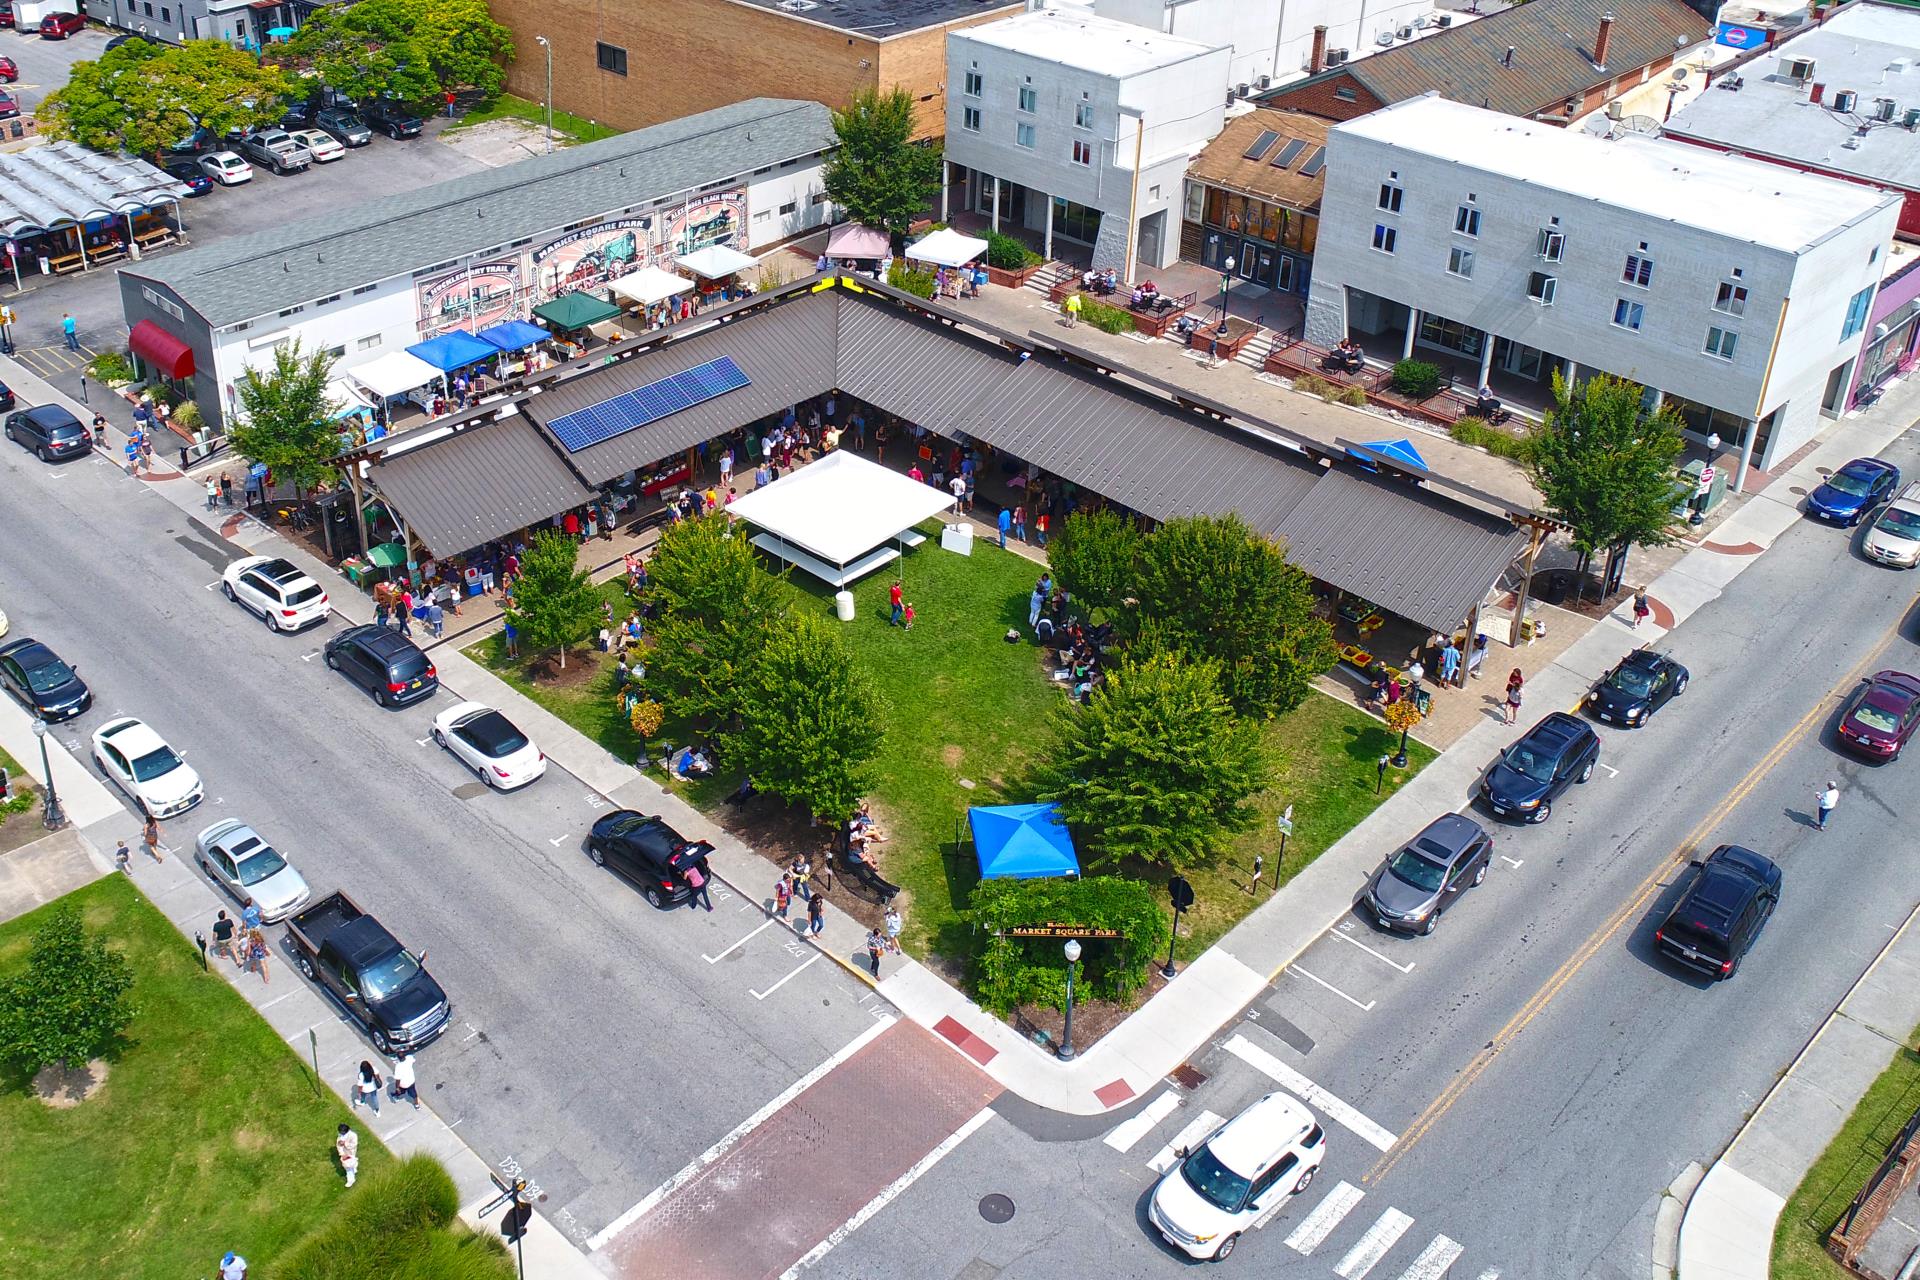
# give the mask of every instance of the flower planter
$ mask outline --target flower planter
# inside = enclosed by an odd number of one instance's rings
[[[1029,281],[1046,267],[1047,263],[1041,262],[1034,265],[1013,270],[1004,269],[988,264],[987,269],[990,282],[999,286],[1016,289],[1024,288]]]

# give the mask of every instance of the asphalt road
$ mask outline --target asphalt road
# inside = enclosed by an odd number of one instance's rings
[[[1155,1155],[1205,1112],[1227,1117],[1276,1086],[1300,1092],[1302,1076],[1353,1110],[1314,1102],[1332,1134],[1332,1152],[1317,1183],[1242,1246],[1228,1268],[1264,1275],[1470,1280],[1492,1274],[1578,1280],[1642,1280],[1650,1268],[1653,1215],[1663,1188],[1693,1159],[1708,1164],[1920,898],[1910,864],[1914,759],[1876,767],[1836,754],[1831,737],[1842,690],[1879,668],[1920,669],[1912,604],[1919,578],[1865,562],[1853,535],[1809,523],[1789,530],[1763,559],[1662,643],[1693,671],[1691,687],[1641,731],[1601,728],[1604,767],[1538,828],[1497,828],[1495,871],[1424,939],[1389,938],[1354,914],[1316,943],[1192,1063],[1206,1079],[1128,1140],[1008,1107],[827,1258],[822,1275],[952,1278],[1078,1275],[1093,1258],[1109,1277],[1172,1275],[1188,1264],[1159,1240],[1143,1216]],[[1782,905],[1732,982],[1700,982],[1654,957],[1650,937],[1679,892],[1687,857],[1729,841],[1769,854],[1785,868]],[[1837,778],[1843,798],[1826,833],[1810,825],[1814,789]],[[995,1193],[1014,1201],[1012,1221],[987,1222],[978,1202]],[[1887,452],[1906,469],[1920,463],[1920,448],[1905,438]]]

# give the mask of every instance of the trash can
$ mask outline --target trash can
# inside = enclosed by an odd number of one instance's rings
[[[856,609],[853,594],[849,591],[844,589],[837,592],[834,597],[836,614],[839,620],[846,622],[854,621],[856,614]]]

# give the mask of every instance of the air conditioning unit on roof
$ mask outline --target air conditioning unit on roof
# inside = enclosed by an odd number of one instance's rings
[[[1350,50],[1342,48],[1328,50],[1326,56],[1327,66],[1331,67],[1343,65],[1350,60]]]
[[[1394,42],[1394,34],[1390,31],[1381,31],[1376,37],[1376,44],[1382,48],[1391,47]]]

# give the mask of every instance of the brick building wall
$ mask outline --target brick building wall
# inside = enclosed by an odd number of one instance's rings
[[[1276,94],[1262,101],[1261,105],[1301,111],[1326,119],[1341,121],[1352,119],[1371,113],[1387,104],[1349,75],[1341,74]],[[1345,98],[1340,94],[1352,94],[1352,101]]]

